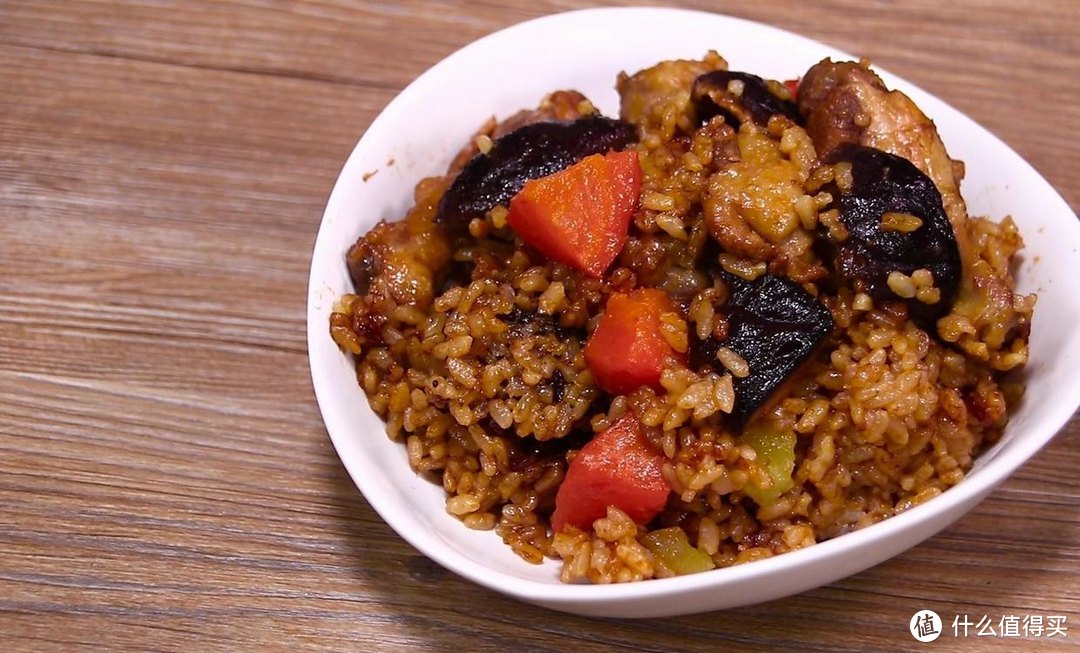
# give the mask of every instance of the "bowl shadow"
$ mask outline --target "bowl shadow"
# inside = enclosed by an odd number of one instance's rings
[[[1074,501],[1055,501],[1045,490],[1047,469],[1059,467],[1061,456],[1077,458],[1080,430],[1074,427],[1053,442],[1021,472],[960,521],[912,550],[859,574],[809,592],[753,606],[680,617],[632,620],[581,617],[527,604],[459,578],[415,550],[386,525],[362,496],[339,462],[331,479],[333,518],[340,521],[346,534],[343,550],[363,598],[377,603],[397,631],[424,651],[536,651],[597,650],[619,647],[647,650],[713,651],[735,649],[853,651],[908,645],[912,641],[906,627],[911,615],[924,608],[938,611],[948,632],[955,616],[1000,618],[1007,613],[1068,614],[1076,598],[1045,596],[1054,579],[1076,573],[1075,541],[1080,534],[1080,506]],[[1037,527],[1038,547],[1032,547],[1032,529]]]

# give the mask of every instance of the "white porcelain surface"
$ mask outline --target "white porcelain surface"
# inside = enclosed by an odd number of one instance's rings
[[[1019,274],[1019,290],[1040,293],[1032,334],[1027,396],[999,444],[982,456],[966,480],[934,500],[872,527],[795,552],[746,565],[683,577],[612,586],[560,585],[556,561],[536,566],[521,561],[493,532],[471,531],[445,512],[443,490],[410,471],[403,446],[390,441],[356,383],[353,363],[328,336],[328,318],[335,299],[352,288],[343,259],[348,246],[381,218],[396,219],[410,206],[414,184],[423,176],[440,174],[456,151],[488,116],[504,117],[522,107],[533,107],[548,90],[580,89],[608,115],[617,115],[616,73],[641,69],[665,58],[699,58],[709,49],[718,50],[734,69],[778,79],[794,78],[823,57],[853,58],[807,38],[744,20],[690,11],[640,8],[590,10],[561,14],[520,24],[479,40],[434,66],[394,99],[368,129],[348,159],[329,200],[314,249],[308,297],[308,343],[313,383],[328,432],[347,470],[372,507],[409,543],[443,566],[482,585],[529,602],[585,615],[639,617],[684,614],[750,604],[800,592],[863,570],[917,544],[964,514],[1049,440],[1080,405],[1080,296],[1072,279],[1080,267],[1080,223],[1064,201],[1026,162],[991,134],[939,100],[896,77],[882,72],[885,82],[908,93],[937,124],[951,155],[968,163],[963,190],[972,214],[1016,218],[1027,244]]]

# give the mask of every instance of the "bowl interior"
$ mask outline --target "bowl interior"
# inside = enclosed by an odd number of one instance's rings
[[[1040,293],[1032,333],[1027,395],[999,444],[980,458],[970,477],[941,497],[876,526],[804,550],[738,568],[617,588],[558,586],[558,564],[529,565],[515,556],[494,533],[471,531],[445,512],[442,488],[412,473],[403,446],[390,441],[357,385],[352,361],[328,338],[328,316],[337,297],[352,290],[343,258],[348,247],[380,219],[396,220],[411,206],[413,185],[424,176],[441,174],[454,154],[488,116],[503,118],[520,108],[534,106],[547,91],[578,88],[608,115],[617,115],[616,74],[635,71],[666,58],[699,58],[709,49],[720,51],[733,68],[777,79],[795,78],[823,57],[850,58],[848,54],[781,30],[718,15],[663,9],[613,9],[572,12],[525,23],[481,39],[436,65],[401,93],[372,124],[350,156],[328,202],[313,255],[309,292],[309,350],[314,386],[328,431],[344,464],[372,506],[403,537],[434,560],[477,582],[533,600],[601,600],[619,595],[660,596],[685,588],[719,585],[805,563],[824,565],[829,573],[815,578],[818,583],[844,576],[898,552],[953,520],[1042,446],[1064,424],[1080,402],[1080,376],[1073,372],[1080,359],[1080,340],[1073,325],[1080,323],[1080,301],[1068,282],[1080,259],[1080,226],[1066,203],[1028,164],[992,135],[936,98],[894,76],[882,73],[887,83],[908,93],[936,123],[952,156],[968,162],[962,189],[972,215],[1014,216],[1027,243],[1018,273],[1019,291]],[[871,547],[884,555],[854,555]],[[773,596],[787,594],[781,580]]]

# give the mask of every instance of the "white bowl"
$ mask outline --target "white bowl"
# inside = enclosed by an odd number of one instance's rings
[[[1040,293],[1032,329],[1027,395],[999,443],[981,456],[966,479],[939,497],[874,526],[797,551],[745,565],[688,576],[618,585],[568,585],[559,583],[556,561],[535,566],[518,559],[494,532],[473,532],[445,512],[443,489],[411,472],[403,445],[391,442],[356,382],[353,359],[341,352],[328,335],[328,320],[334,300],[352,289],[344,260],[346,249],[381,218],[398,219],[410,206],[413,187],[421,177],[443,173],[451,157],[489,115],[505,117],[520,108],[534,106],[547,91],[570,88],[581,90],[608,115],[617,115],[616,73],[644,68],[666,58],[698,58],[716,48],[735,69],[777,79],[794,78],[825,56],[850,60],[852,56],[788,32],[739,19],[691,11],[640,8],[584,10],[526,22],[478,40],[429,69],[394,99],[364,134],[347,161],[329,199],[313,253],[308,300],[308,344],[314,388],[328,432],[343,463],[370,504],[401,537],[439,564],[477,583],[528,602],[584,615],[638,617],[686,614],[750,604],[801,592],[861,571],[911,547],[959,518],[1049,441],[1080,405],[1080,331],[1080,299],[1070,279],[1080,267],[1080,224],[1065,202],[1025,161],[993,135],[930,94],[879,70],[888,85],[904,90],[935,121],[952,156],[968,162],[963,192],[973,215],[1014,216],[1027,243],[1019,276],[1019,291]]]

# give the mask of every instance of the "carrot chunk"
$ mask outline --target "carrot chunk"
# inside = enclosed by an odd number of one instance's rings
[[[616,506],[638,524],[644,524],[653,519],[664,507],[671,490],[661,471],[666,457],[654,449],[642,430],[642,425],[635,415],[627,413],[584,446],[572,460],[556,496],[555,510],[552,516],[552,526],[555,532],[561,531],[569,524],[585,530],[597,519],[606,516],[608,506]]]
[[[509,204],[508,222],[523,241],[551,259],[575,268],[591,277],[600,278],[619,253],[626,241],[629,223],[636,209],[640,190],[641,172],[636,153],[631,151],[591,155],[557,173],[528,181]]]
[[[670,362],[685,357],[673,349],[662,333],[662,314],[676,311],[673,301],[661,289],[641,288],[628,294],[613,293],[608,300],[605,312],[586,344],[584,351],[585,361],[601,388],[613,394],[628,394],[643,384],[659,390],[661,373]]]

